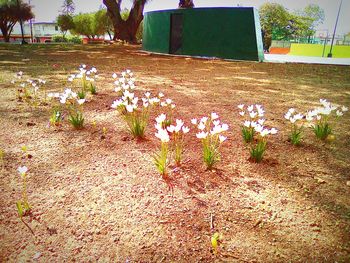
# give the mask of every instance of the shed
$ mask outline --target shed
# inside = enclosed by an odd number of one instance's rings
[[[200,8],[167,10],[147,12],[144,18],[143,43],[143,50],[151,52],[180,55],[211,57],[239,60],[262,61],[264,57],[259,15],[256,9],[252,7],[235,7],[229,8],[220,7],[216,8]]]

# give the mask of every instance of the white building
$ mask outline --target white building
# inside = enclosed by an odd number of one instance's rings
[[[57,25],[57,23],[53,22],[33,22],[32,24],[28,23],[24,23],[23,26],[25,40],[28,42],[31,42],[31,36],[33,36],[33,42],[36,43],[44,43],[51,42],[52,38],[52,36],[57,35],[62,33]],[[11,34],[10,38],[10,42],[21,42],[22,38],[20,25],[21,24],[17,23],[14,28]],[[0,41],[3,41],[3,38],[1,32],[0,35]],[[31,25],[32,27],[32,32],[31,29]]]

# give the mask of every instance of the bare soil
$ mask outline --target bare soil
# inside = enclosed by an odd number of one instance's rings
[[[0,45],[0,147],[5,151],[4,164],[0,178],[0,262],[7,262],[239,262],[350,262],[350,182],[350,122],[349,113],[334,124],[335,141],[331,143],[319,142],[308,129],[302,145],[296,148],[288,142],[288,126],[282,116],[291,106],[303,111],[318,105],[319,98],[325,98],[334,103],[350,106],[350,67],[340,66],[238,62],[152,55],[144,53],[136,46],[70,46],[40,45],[32,46]],[[110,107],[117,94],[113,93],[112,72],[118,73],[129,68],[136,74],[138,91],[163,92],[177,104],[175,116],[189,122],[191,118],[203,116],[213,111],[217,112],[223,121],[230,125],[229,138],[222,148],[222,160],[214,171],[207,171],[201,161],[201,147],[193,132],[188,138],[184,164],[179,168],[171,167],[170,176],[174,185],[173,193],[156,171],[152,161],[152,153],[159,147],[159,142],[154,136],[153,119],[159,112],[152,113],[145,141],[132,140],[122,119]],[[101,75],[97,83],[98,93],[85,106],[86,124],[83,130],[75,131],[66,123],[60,128],[47,127],[51,106],[30,107],[16,99],[16,87],[9,83],[14,73],[21,70],[29,77],[41,77],[47,80],[48,91],[61,91],[68,86],[67,75],[75,72],[80,63],[96,66]],[[237,104],[259,103],[265,106],[267,123],[279,129],[278,135],[271,138],[265,160],[258,165],[249,161],[249,153],[241,138]],[[28,165],[28,196],[32,209],[32,214],[23,218],[28,227],[18,217],[15,202],[21,198],[21,179],[17,171],[19,165]],[[212,253],[210,239],[215,231],[224,235],[217,254]],[[27,145],[30,159],[22,157],[21,145]],[[101,139],[103,126],[107,128],[106,139]],[[214,229],[210,227],[212,217]]]

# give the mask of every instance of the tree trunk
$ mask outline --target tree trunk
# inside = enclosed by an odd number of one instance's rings
[[[179,8],[193,8],[194,6],[193,0],[179,0]]]
[[[3,27],[1,27],[1,31],[5,42],[9,42],[9,36],[7,30],[8,29],[4,30]]]
[[[113,39],[111,34],[109,30],[107,32],[109,36],[110,40],[112,40]]]
[[[5,42],[10,42],[10,36],[12,32],[13,28],[15,24],[16,23],[10,23],[8,26],[5,22],[5,24],[1,23],[0,25],[0,29],[1,31]]]
[[[121,4],[122,0],[103,0],[103,3],[106,5],[108,14],[112,21],[114,29],[114,40],[118,39],[126,41],[132,43],[137,43],[136,35],[138,28],[140,24],[143,19],[143,13],[144,7],[147,1],[148,0],[134,0],[128,19],[125,22],[121,17]]]

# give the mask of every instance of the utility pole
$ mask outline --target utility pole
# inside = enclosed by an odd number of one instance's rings
[[[31,43],[33,43],[33,30],[32,17],[30,20],[30,29],[31,39]],[[29,5],[31,5],[31,0],[29,0]]]
[[[331,44],[330,51],[327,57],[331,58],[332,56],[332,50],[335,36],[338,22],[340,12],[342,4],[342,0],[340,2],[340,3],[338,11],[335,25],[332,38]]]
[[[20,24],[21,30],[22,40],[21,44],[27,44],[27,43],[24,38],[23,22],[21,17],[20,19]],[[20,7],[19,0],[17,0],[17,5],[18,11],[20,11]]]

